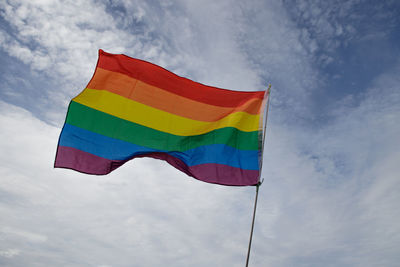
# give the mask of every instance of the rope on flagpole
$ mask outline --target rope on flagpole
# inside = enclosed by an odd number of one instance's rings
[[[256,188],[256,193],[254,205],[253,215],[251,229],[249,242],[247,256],[246,263],[246,267],[248,267],[250,255],[252,241],[254,226],[255,221],[256,209],[257,205],[259,188],[263,182],[265,180],[263,179],[257,183]],[[269,84],[268,89],[268,99],[266,111],[266,117],[264,127],[263,137],[262,144],[262,154],[264,151],[264,145],[266,128],[268,115],[269,106],[270,92],[271,84]],[[260,166],[260,175],[261,177],[262,165],[262,161],[261,159]]]

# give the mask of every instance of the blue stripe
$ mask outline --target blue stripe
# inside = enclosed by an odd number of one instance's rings
[[[138,145],[98,134],[69,124],[65,124],[60,137],[59,145],[64,146],[71,147],[111,160],[129,160],[135,156],[153,152],[162,152],[167,153],[182,160],[186,165],[191,166],[208,163],[222,164],[248,170],[258,170],[258,151],[239,150],[229,146],[217,144],[202,146],[182,152],[159,150]]]

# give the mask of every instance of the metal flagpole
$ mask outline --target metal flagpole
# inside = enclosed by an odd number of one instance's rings
[[[249,242],[247,256],[246,263],[246,267],[248,267],[250,255],[252,240],[253,233],[255,220],[256,210],[257,205],[259,188],[261,185],[263,181],[262,179],[256,186],[256,193],[254,205],[253,215],[251,229]],[[264,150],[264,145],[266,128],[268,115],[269,106],[270,92],[271,84],[269,84],[268,89],[268,99],[266,113],[266,117],[264,127],[263,137],[262,144],[262,154]],[[261,176],[262,166],[262,161],[261,159],[260,168],[260,174]]]
[[[258,197],[259,187],[261,184],[262,183],[258,183],[256,186],[256,194],[254,206],[253,215],[252,223],[251,228],[250,238],[248,248],[246,263],[246,267],[248,267],[249,260],[251,247],[253,232],[255,219],[256,209]]]

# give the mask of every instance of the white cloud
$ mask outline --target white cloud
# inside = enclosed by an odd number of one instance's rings
[[[43,99],[49,98],[53,100],[49,103],[50,112],[43,112],[54,124],[61,125],[54,120],[61,120],[69,99],[80,92],[88,82],[93,72],[97,58],[97,50],[101,48],[112,53],[126,53],[130,55],[140,57],[151,52],[152,57],[157,57],[160,52],[159,46],[156,41],[153,43],[148,39],[135,36],[119,26],[118,20],[105,11],[105,6],[101,2],[85,1],[6,1],[0,13],[13,33],[5,31],[0,32],[0,47],[11,56],[20,60],[29,66],[32,71],[39,73],[42,79],[47,78],[52,81],[52,88],[36,88],[42,91]],[[21,97],[26,97],[21,91]]]
[[[1,229],[0,230],[1,234],[4,235],[13,235],[18,237],[16,238],[21,238],[26,241],[36,243],[41,243],[46,241],[47,239],[47,237],[42,235],[25,231],[20,230],[18,229],[14,229],[9,227],[5,227]]]
[[[396,7],[394,2],[381,2],[373,3],[363,0],[355,0],[335,2],[329,1],[319,1],[297,0],[295,1],[285,1],[285,5],[289,13],[299,28],[306,32],[300,39],[301,43],[307,50],[316,63],[326,66],[329,62],[324,62],[324,57],[331,56],[342,47],[347,47],[352,41],[367,40],[368,38],[377,40],[385,37],[392,31],[396,15]]]
[[[245,53],[252,64],[251,66],[263,80],[264,84],[268,82],[272,83],[272,106],[279,112],[279,116],[284,116],[290,120],[310,115],[307,107],[311,101],[310,96],[318,87],[319,83],[319,75],[312,64],[312,56],[308,54],[309,47],[304,46],[301,41],[301,36],[307,33],[297,28],[296,24],[290,20],[285,7],[282,2],[272,1],[252,1],[239,4],[236,12],[235,23],[237,30],[236,35],[243,53]],[[313,43],[312,37],[306,37]],[[277,110],[284,109],[284,113]]]
[[[290,266],[294,265],[307,266],[396,266],[398,261],[396,250],[400,245],[399,225],[400,215],[396,207],[400,200],[398,174],[400,170],[398,163],[400,142],[398,138],[400,134],[400,109],[397,104],[400,100],[398,85],[398,67],[376,79],[361,103],[357,106],[337,107],[334,121],[318,131],[311,129],[307,131],[296,128],[271,124],[265,154],[264,173],[266,180],[263,186],[265,200],[261,201],[265,206],[259,214],[257,229],[260,237],[256,237],[254,264],[262,266]]]
[[[1,250],[0,252],[0,256],[3,257],[8,258],[12,258],[20,254],[20,251],[15,249],[9,249],[5,250]]]
[[[265,181],[260,192],[251,264],[257,266],[395,266],[399,260],[396,250],[400,245],[397,205],[400,200],[398,175],[399,119],[398,68],[377,78],[358,104],[351,95],[340,103],[332,103],[331,122],[322,128],[305,129],[304,125],[283,123],[288,118],[296,120],[308,114],[312,93],[318,90],[320,74],[312,62],[319,49],[335,50],[337,38],[350,38],[355,29],[350,25],[341,24],[337,17],[326,17],[331,7],[318,6],[308,9],[305,1],[299,1],[297,8],[312,27],[304,29],[289,19],[286,7],[276,1],[250,1],[243,4],[233,1],[164,1],[160,4],[141,1],[126,1],[106,6],[108,2],[6,1],[1,14],[12,30],[0,32],[2,50],[28,64],[33,71],[54,81],[60,87],[43,89],[50,101],[63,104],[59,108],[39,102],[43,109],[48,109],[46,119],[61,125],[69,99],[84,87],[95,67],[97,48],[151,60],[178,73],[208,84],[243,90],[260,90],[266,80],[271,80],[274,87],[266,144],[264,171]],[[51,266],[128,266],[132,265],[157,266],[242,266],[245,260],[254,194],[254,188],[235,188],[210,185],[188,178],[163,162],[149,159],[136,159],[107,176],[89,176],[71,171],[52,168],[60,128],[50,126],[25,110],[0,101],[0,123],[7,126],[0,131],[0,161],[0,202],[1,224],[0,261],[16,267],[34,263]],[[346,6],[340,5],[339,17],[347,15]],[[334,58],[327,55],[321,59],[330,63]]]

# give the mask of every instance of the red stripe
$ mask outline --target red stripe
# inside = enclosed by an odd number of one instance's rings
[[[258,183],[259,175],[259,171],[255,170],[242,170],[242,169],[220,164],[204,164],[192,166],[191,167],[187,166],[180,160],[170,155],[163,153],[150,153],[136,157],[149,157],[166,161],[171,165],[190,176],[205,182],[224,185],[241,186],[254,185]],[[129,160],[125,161],[111,160],[100,157],[71,147],[59,146],[57,150],[57,154],[54,167],[72,169],[83,173],[99,175],[104,175],[109,173],[122,165]]]
[[[104,69],[124,74],[136,79],[178,95],[200,102],[223,107],[235,107],[244,103],[253,98],[263,99],[265,91],[246,92],[242,91],[235,91],[208,86],[201,84],[177,75],[161,67],[151,63],[119,54],[111,54],[99,49],[99,58],[97,66]]]

